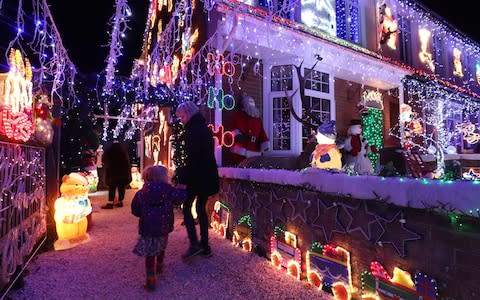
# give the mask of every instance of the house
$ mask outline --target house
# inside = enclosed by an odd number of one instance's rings
[[[421,139],[415,143],[425,152],[438,153],[448,151],[455,154],[472,153],[477,143],[480,93],[480,48],[477,42],[469,38],[420,4],[410,1],[381,0],[261,1],[249,0],[242,2],[233,0],[213,1],[163,1],[151,0],[142,58],[146,81],[154,85],[158,82],[176,86],[205,107],[213,89],[216,98],[220,91],[237,99],[240,92],[246,92],[254,98],[262,113],[264,126],[270,139],[267,156],[294,156],[304,151],[310,128],[292,117],[292,113],[305,117],[305,110],[316,117],[317,121],[336,120],[338,136],[340,140],[346,136],[349,120],[360,118],[359,101],[364,106],[376,105],[383,111],[379,133],[382,146],[405,146],[407,124],[398,124],[402,105],[407,104],[412,110],[416,124],[423,127],[415,133]],[[223,123],[227,129],[232,112],[216,105],[216,109],[206,110],[216,128]],[[228,150],[217,152],[218,159],[225,165],[229,165]],[[439,122],[445,126],[435,126]]]
[[[478,293],[478,280],[472,275],[479,267],[471,261],[480,242],[477,215],[473,215],[478,204],[478,181],[449,184],[439,180],[356,176],[313,169],[303,171],[230,168],[229,131],[233,110],[242,91],[252,96],[260,110],[269,141],[268,159],[281,161],[280,157],[296,157],[304,150],[313,125],[335,119],[338,139],[345,138],[350,120],[375,115],[378,126],[370,127],[381,147],[398,147],[421,150],[432,157],[440,170],[448,159],[463,159],[465,164],[478,165],[478,154],[471,153],[478,141],[480,86],[480,48],[478,44],[420,5],[413,1],[335,0],[298,1],[254,0],[190,1],[152,0],[145,36],[144,52],[138,63],[146,83],[154,85],[160,82],[176,87],[185,100],[192,100],[199,104],[218,140],[217,156],[221,180],[220,193],[212,199],[228,206],[233,224],[246,214],[252,215],[254,243],[258,253],[268,253],[279,266],[270,238],[281,228],[298,236],[298,250],[304,253],[318,241],[324,244],[339,246],[352,253],[351,264],[343,264],[351,275],[354,297],[368,296],[377,290],[360,292],[363,284],[361,275],[377,257],[390,269],[408,270],[408,277],[420,270],[435,277],[437,282],[424,275],[423,283],[438,286],[441,297],[466,298]],[[298,262],[302,271],[307,262],[303,256]],[[424,285],[409,294],[420,296]],[[451,212],[472,226],[464,226]],[[426,291],[436,298],[436,287]],[[452,252],[452,240],[460,248]],[[466,236],[461,230],[468,232],[469,243],[464,243]],[[453,230],[452,225],[464,229]]]

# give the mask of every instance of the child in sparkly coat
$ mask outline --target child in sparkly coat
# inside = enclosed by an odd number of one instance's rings
[[[184,190],[177,189],[168,184],[167,169],[161,166],[150,166],[145,169],[143,173],[144,185],[135,195],[132,201],[131,208],[132,214],[139,218],[139,232],[140,236],[133,252],[140,256],[145,257],[146,275],[146,283],[145,288],[149,291],[154,291],[156,284],[156,280],[155,273],[162,273],[163,261],[169,233],[173,230],[174,218],[173,205],[181,205],[187,195]]]

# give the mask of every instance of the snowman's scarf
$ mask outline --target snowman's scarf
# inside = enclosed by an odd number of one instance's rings
[[[317,160],[323,155],[327,154],[331,149],[335,149],[336,151],[336,145],[334,144],[317,144],[314,153],[314,159]]]

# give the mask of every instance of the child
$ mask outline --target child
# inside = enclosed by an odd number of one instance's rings
[[[155,271],[160,274],[162,271],[164,254],[168,239],[168,235],[173,229],[174,220],[173,205],[180,205],[186,197],[186,192],[173,187],[168,183],[167,174],[167,169],[161,166],[149,166],[143,172],[144,186],[135,195],[132,201],[131,208],[132,214],[139,217],[139,231],[140,237],[133,251],[136,254],[146,258],[145,262],[146,270],[146,282],[145,289],[148,291],[154,291],[156,284]]]

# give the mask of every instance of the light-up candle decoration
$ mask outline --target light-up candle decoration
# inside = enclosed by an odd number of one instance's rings
[[[8,60],[10,69],[8,73],[0,74],[0,133],[5,135],[12,140],[25,142],[29,140],[34,131],[32,119],[32,73],[31,66],[28,59],[23,59],[20,51],[12,48],[11,47]]]

